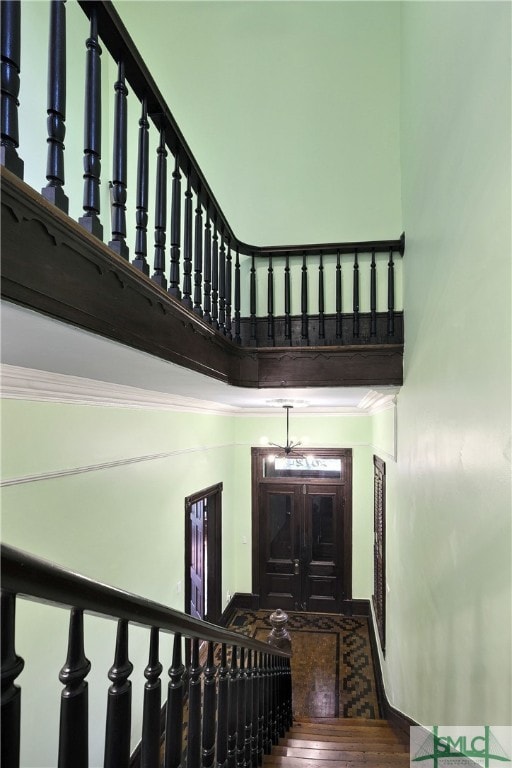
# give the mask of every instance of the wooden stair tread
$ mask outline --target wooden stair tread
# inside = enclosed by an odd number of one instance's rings
[[[406,754],[404,749],[395,751],[391,750],[364,744],[349,744],[346,749],[319,749],[307,747],[299,747],[275,746],[272,751],[272,754],[291,757],[304,757],[324,759],[364,759],[365,755],[378,756],[384,758],[398,754],[399,755]]]
[[[399,737],[391,728],[385,729],[377,729],[351,728],[337,729],[331,726],[327,729],[319,729],[315,726],[305,728],[293,726],[287,733],[287,738],[312,738],[332,740],[344,740],[354,738],[366,738],[375,740],[392,741],[398,741]]]
[[[279,747],[294,748],[321,749],[334,750],[353,751],[367,748],[373,751],[388,752],[404,752],[407,748],[402,742],[396,741],[391,741],[355,740],[351,739],[343,740],[320,740],[288,738],[279,739]]]
[[[263,763],[267,768],[382,768],[380,767],[392,768],[406,766],[410,765],[409,755],[404,754],[384,756],[384,758],[380,755],[363,759],[338,759],[300,758],[271,755],[265,756]]]
[[[366,728],[362,726],[356,729],[338,728],[335,726],[323,726],[312,724],[304,726],[294,724],[287,734],[288,737],[299,738],[303,735],[309,737],[313,734],[317,735],[317,740],[324,736],[328,738],[334,736],[341,738],[349,738],[353,735],[357,735],[358,738],[379,739],[383,736],[394,736],[396,735],[391,728],[385,729]]]
[[[272,750],[272,754],[264,757],[263,765],[269,768],[404,768],[410,765],[408,749],[386,720],[315,718],[302,718],[296,720],[286,734]]]
[[[336,725],[342,728],[345,727],[351,727],[361,725],[368,727],[379,727],[390,728],[388,721],[384,719],[354,718],[330,718],[302,716],[294,722],[302,724],[308,724],[313,723],[317,724]]]

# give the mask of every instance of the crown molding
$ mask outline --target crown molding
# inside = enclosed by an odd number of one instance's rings
[[[57,373],[4,364],[0,368],[1,378],[0,391],[2,398],[47,402],[126,408],[167,410],[169,411],[223,415],[235,413],[238,409],[231,405],[201,400],[128,386]]]
[[[395,407],[397,399],[398,387],[392,392],[383,393],[371,390],[361,400],[357,407],[367,414],[372,415]]]
[[[263,417],[281,415],[275,408],[267,403],[262,407],[244,407],[155,391],[104,381],[6,364],[1,364],[0,369],[0,394],[2,398],[34,401],[135,409],[148,409],[216,415]],[[396,405],[397,388],[391,392],[384,393],[371,390],[356,406],[309,406],[296,409],[301,418],[312,418],[320,416],[367,416],[392,408]]]

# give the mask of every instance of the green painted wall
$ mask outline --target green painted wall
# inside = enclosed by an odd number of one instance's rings
[[[232,521],[234,511],[233,444],[233,424],[227,417],[87,406],[5,401],[2,408],[3,480],[131,459],[164,452],[174,452],[172,456],[10,486],[2,488],[2,537],[3,541],[104,582],[183,610],[184,592],[176,587],[184,578],[184,496],[223,481],[223,606],[226,590],[235,591],[236,575]],[[58,706],[60,687],[56,674],[64,662],[66,642],[66,612],[21,602],[18,611],[17,651],[28,661],[20,680],[23,689],[22,766],[40,768],[56,764]],[[106,700],[106,674],[112,662],[114,623],[86,617],[86,651],[94,666],[90,676],[91,748],[90,765],[102,765],[102,741]],[[148,647],[144,631],[136,630],[130,636],[130,656],[135,665],[133,731],[135,744],[140,736],[143,670]],[[162,659],[166,669],[170,661],[170,640],[163,642]]]
[[[391,2],[284,2],[193,2],[121,0],[116,5],[237,235],[256,244],[344,241],[397,237],[401,231],[399,156],[399,4]],[[38,0],[23,0],[20,108],[20,155],[25,159],[25,180],[38,191],[46,184],[46,89],[49,4]],[[85,41],[89,33],[88,22],[75,0],[66,3],[68,67],[65,154],[65,189],[70,201],[70,216],[82,216]],[[105,243],[111,239],[109,181],[112,177],[113,99],[117,69],[104,46],[101,58],[102,84],[101,218]],[[140,105],[128,88],[128,159],[127,242],[133,259],[135,224],[135,193]],[[154,222],[157,132],[151,123],[149,134],[149,173],[148,262],[152,263],[152,233]],[[325,312],[335,312],[335,258],[325,257]],[[369,311],[369,255],[360,256],[360,310]],[[284,261],[275,260],[275,314],[284,313]],[[266,262],[258,261],[257,314],[267,314]],[[343,258],[343,309],[348,312],[352,302],[352,255]],[[378,257],[377,310],[386,311],[386,254]],[[316,313],[318,304],[318,272],[316,259],[309,259],[309,309]],[[301,274],[292,261],[291,312],[301,313]],[[249,315],[249,258],[241,257],[242,314]],[[396,308],[401,309],[402,261],[396,258]],[[167,174],[170,197],[173,158],[169,154]]]
[[[259,245],[283,243],[320,242],[396,237],[401,231],[399,156],[399,3],[378,2],[247,2],[134,2],[114,3],[143,55],[229,221],[240,239]]]
[[[510,319],[510,5],[506,3],[419,3],[402,5],[402,192],[404,224],[408,239],[405,279],[405,380],[397,401],[398,462],[387,461],[388,503],[387,565],[388,600],[387,649],[383,675],[391,703],[421,723],[468,724],[511,723],[511,624],[510,364],[511,360]]]
[[[261,444],[261,438],[279,441],[284,437],[284,420],[281,411],[272,417],[222,416],[10,400],[2,401],[2,479],[18,482],[2,489],[2,541],[102,581],[182,610],[185,596],[176,587],[184,578],[184,497],[217,482],[223,481],[223,605],[228,593],[251,591],[251,505],[250,446]],[[17,651],[26,659],[26,667],[19,679],[23,690],[22,733],[22,764],[28,768],[42,768],[56,763],[58,705],[61,687],[56,675],[64,660],[67,632],[67,611],[18,601]],[[309,416],[298,413],[293,416],[292,429],[307,447],[348,447],[353,449],[353,596],[367,598],[371,595],[372,519],[372,434],[369,416]],[[106,699],[106,674],[112,662],[115,624],[86,616],[86,652],[94,666],[89,676],[91,724],[91,766],[101,765]],[[133,743],[137,743],[141,726],[142,683],[148,645],[147,634],[139,628],[130,633],[130,657],[135,666],[132,677],[134,689]],[[163,640],[161,657],[165,667],[170,661],[170,639]],[[172,456],[150,459],[151,455],[170,452]],[[132,461],[112,468],[110,463]]]
[[[372,454],[379,451],[388,464],[388,629],[384,676],[390,702],[422,723],[510,723],[510,426],[510,6],[506,3],[323,3],[178,2],[117,4],[143,52],[237,234],[256,243],[396,236],[404,225],[408,241],[404,280],[406,323],[405,380],[394,416],[392,409],[371,418],[294,418],[294,427],[314,444],[354,447],[354,597],[369,597],[372,590]],[[223,592],[250,590],[250,564],[240,540],[250,537],[248,465],[250,446],[259,442],[262,420],[8,402],[3,411],[5,479],[178,449],[173,457],[4,488],[1,535],[7,541],[103,579],[179,607],[183,601],[175,586],[183,575],[183,496],[217,481],[225,482]],[[56,710],[60,687],[54,676],[63,661],[59,643],[46,643],[48,656],[31,658],[30,648],[53,631],[66,638],[65,617],[62,611],[20,605],[18,651],[28,658],[21,684],[38,679],[24,698],[24,731],[39,735],[25,745],[24,765],[40,767],[43,746],[55,763],[55,734],[43,689],[53,691]],[[45,141],[44,76],[23,79],[30,57],[44,61],[37,47],[45,35],[35,34],[22,58],[22,152],[36,189],[44,183]],[[91,708],[94,732],[102,736],[105,674],[111,663],[113,626],[87,618],[97,670],[91,674]],[[69,101],[67,145],[81,176],[81,95]],[[68,3],[68,17],[75,17],[78,31],[70,37],[71,65],[82,71],[84,29],[73,3]],[[147,649],[141,633],[133,633],[132,654],[139,680]],[[283,419],[276,417],[264,423],[269,439],[283,439]],[[42,30],[42,3],[24,3]],[[104,179],[109,179],[109,138],[104,139]],[[94,746],[90,763],[100,765],[102,757]],[[107,88],[113,81],[112,67],[105,66]],[[140,722],[140,693],[135,718]],[[155,24],[139,24],[150,15]]]

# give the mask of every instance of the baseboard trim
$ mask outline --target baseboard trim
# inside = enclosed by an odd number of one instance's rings
[[[377,643],[377,638],[373,616],[370,610],[370,601],[368,600],[369,619],[368,623],[374,670],[374,674],[377,688],[377,696],[381,717],[385,718],[392,726],[405,745],[409,745],[410,741],[410,726],[419,726],[419,724],[407,715],[391,705],[386,694]]]
[[[342,609],[341,614],[348,616],[359,616],[370,617],[370,604],[368,599],[346,599],[342,601]]]
[[[223,627],[227,627],[231,620],[235,611],[238,610],[259,610],[259,595],[252,593],[241,593],[237,592],[232,595],[230,600],[227,604],[222,613],[218,623]]]

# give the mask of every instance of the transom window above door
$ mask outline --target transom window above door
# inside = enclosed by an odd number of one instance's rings
[[[263,476],[266,478],[282,478],[286,477],[297,478],[309,478],[316,479],[321,478],[342,479],[342,460],[339,458],[320,457],[312,455],[304,456],[276,456],[271,454],[263,458]]]

